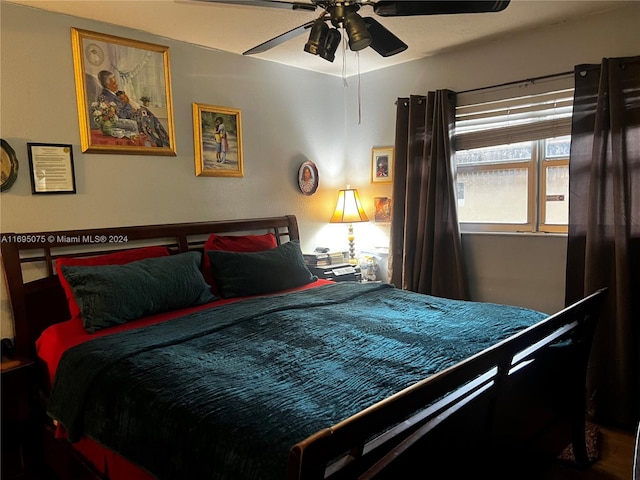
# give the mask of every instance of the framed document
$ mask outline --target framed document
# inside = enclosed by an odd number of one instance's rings
[[[49,193],[76,193],[75,177],[73,159],[72,145],[58,144],[28,143],[28,150],[30,173],[32,189],[32,194]]]

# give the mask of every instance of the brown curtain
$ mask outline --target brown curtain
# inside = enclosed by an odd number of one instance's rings
[[[391,282],[404,289],[454,299],[468,299],[468,289],[457,214],[455,172],[452,156],[451,134],[455,119],[455,93],[447,90],[440,90],[423,95],[397,99],[396,131],[391,233],[390,274]]]
[[[608,297],[594,337],[587,380],[589,416],[602,423],[632,428],[638,424],[640,403],[640,57],[604,59],[601,65],[578,65],[575,69],[575,87],[570,164],[569,221],[566,280],[566,303],[571,303],[603,286],[609,287]]]

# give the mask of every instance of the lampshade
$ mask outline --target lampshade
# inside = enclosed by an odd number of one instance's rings
[[[348,185],[347,188],[339,190],[337,203],[333,215],[330,220],[331,223],[349,223],[348,232],[349,250],[350,258],[349,262],[354,264],[358,263],[355,257],[355,237],[352,223],[359,222],[365,222],[369,220],[363,209],[356,189],[351,189]]]
[[[339,190],[338,194],[338,198],[334,212],[330,220],[331,223],[346,223],[365,222],[369,220],[361,205],[357,189],[348,188]]]

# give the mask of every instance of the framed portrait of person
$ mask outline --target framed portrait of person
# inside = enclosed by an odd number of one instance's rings
[[[301,192],[305,195],[313,195],[317,190],[319,183],[319,176],[317,166],[311,161],[304,161],[298,169],[298,185]]]
[[[243,177],[243,160],[242,137],[241,110],[233,108],[211,105],[193,103],[193,122],[194,134],[195,168],[196,176]]]
[[[394,152],[394,147],[383,147],[381,148],[373,148],[371,156],[371,183],[392,183]]]
[[[153,155],[176,155],[175,135],[171,87],[169,47],[79,29],[71,28],[74,69],[82,151],[88,153],[109,153]]]

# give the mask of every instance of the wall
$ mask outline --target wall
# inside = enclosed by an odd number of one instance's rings
[[[14,146],[21,162],[21,174],[13,188],[2,196],[2,230],[28,230],[229,218],[243,216],[278,214],[291,210],[302,218],[313,217],[314,202],[297,192],[296,173],[300,162],[310,159],[319,164],[323,189],[342,184],[344,124],[341,89],[327,82],[326,76],[236,55],[222,53],[113,26],[3,3],[2,18],[2,136]],[[70,26],[166,45],[170,48],[177,151],[177,157],[91,154],[81,154],[72,61]],[[195,177],[192,123],[192,102],[234,107],[243,110],[245,177],[240,179]],[[30,194],[26,141],[73,143],[78,194],[69,196],[60,195],[36,196]],[[317,133],[319,125],[334,142],[327,142]]]
[[[362,120],[359,124],[356,94],[352,89],[346,95],[346,128],[349,141],[346,146],[349,160],[347,176],[358,179],[361,196],[365,198],[382,194],[379,186],[365,185],[370,146],[394,144],[395,100],[412,94],[423,95],[429,90],[446,89],[461,91],[570,71],[577,65],[587,63],[600,63],[602,58],[640,55],[640,2],[627,3],[621,8],[622,2],[611,2],[612,10],[516,35],[501,38],[371,73],[362,76]],[[522,305],[551,313],[563,307],[566,252],[566,237],[554,235],[501,235],[463,234],[463,245],[474,300]]]
[[[0,31],[1,136],[15,149],[20,165],[18,180],[0,198],[0,231],[19,232],[187,221],[197,221],[288,214],[296,214],[299,220],[305,250],[316,245],[316,233],[322,229],[325,243],[342,235],[341,225],[326,225],[335,202],[335,190],[345,185],[344,113],[343,88],[339,79],[252,58],[215,51],[119,27],[2,2]],[[175,157],[100,154],[85,154],[81,152],[71,47],[71,27],[79,28],[169,46],[177,153]],[[242,111],[244,178],[195,177],[192,113],[192,102],[238,108]],[[76,195],[31,195],[27,142],[72,143],[77,187]],[[313,160],[319,168],[320,187],[313,197],[302,196],[297,187],[297,172],[301,162]],[[1,310],[2,337],[12,335],[11,313],[3,283]]]
[[[223,53],[103,23],[2,3],[0,30],[0,133],[15,148],[20,164],[20,175],[12,188],[0,196],[0,231],[7,232],[221,219],[290,213],[298,216],[306,251],[317,245],[346,247],[346,227],[326,224],[335,202],[335,190],[348,183],[358,187],[367,213],[373,215],[373,196],[391,196],[391,186],[370,183],[370,148],[394,144],[395,98],[444,87],[458,91],[570,70],[576,63],[599,62],[602,57],[637,55],[639,12],[637,6],[478,45],[348,79],[348,87],[343,87],[342,79],[279,65],[254,58]],[[170,46],[177,157],[81,154],[69,29],[73,27]],[[498,256],[491,252],[522,252],[522,242],[514,238],[465,236],[464,245],[472,275],[472,289],[478,300],[518,303],[550,312],[562,304],[564,271],[563,240],[534,238],[540,258],[553,259],[543,273],[538,272],[539,257],[528,257],[529,262],[512,265],[512,255]],[[195,177],[191,102],[233,107],[242,109],[245,169],[245,178]],[[26,142],[72,143],[77,183],[77,195],[31,195]],[[298,193],[296,179],[297,168],[305,160],[315,161],[320,171],[320,187],[314,196],[306,197]],[[355,225],[357,248],[368,249],[385,244],[389,226],[372,223]],[[1,305],[1,337],[13,335],[10,308],[3,288]],[[504,281],[516,272],[530,272],[516,284]],[[360,95],[362,117],[358,115]]]

